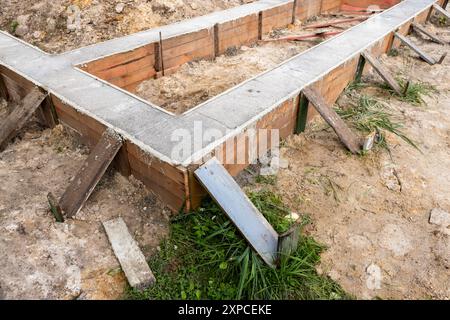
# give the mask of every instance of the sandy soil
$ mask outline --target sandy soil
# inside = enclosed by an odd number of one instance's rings
[[[410,76],[413,81],[425,81],[435,85],[439,92],[425,98],[426,104],[420,108],[387,96],[386,92],[379,89],[365,89],[366,94],[371,94],[385,101],[394,114],[401,118],[405,126],[404,131],[417,142],[423,153],[419,152],[395,136],[388,135],[392,158],[387,151],[374,152],[364,157],[350,156],[342,146],[332,130],[319,121],[310,126],[305,134],[289,138],[282,147],[281,154],[289,162],[289,167],[278,172],[276,185],[270,187],[280,193],[293,211],[310,215],[313,223],[306,231],[329,248],[323,255],[319,271],[330,276],[342,285],[344,289],[362,299],[382,298],[413,299],[450,299],[450,230],[429,223],[430,211],[438,207],[450,213],[450,59],[446,60],[442,66],[431,66],[421,61],[408,49],[402,49],[398,57],[382,57],[386,64],[392,72]],[[415,42],[435,56],[450,49],[415,38]],[[449,28],[435,30],[450,41]],[[247,189],[262,188],[255,183],[247,185]],[[365,80],[372,81],[381,81],[373,74]]]
[[[39,47],[45,51],[53,53],[58,53],[129,34],[186,19],[248,3],[254,0],[247,0],[144,0],[43,0],[39,1],[25,0],[2,0],[0,14],[0,29],[11,33]]]
[[[76,217],[62,224],[56,223],[48,210],[46,195],[50,191],[60,196],[72,177],[87,156],[87,151],[79,147],[74,139],[61,127],[42,131],[34,125],[28,127],[24,134],[0,154],[0,232],[2,236],[0,240],[0,250],[2,257],[0,264],[0,299],[115,299],[121,297],[126,285],[126,281],[104,232],[101,221],[121,216],[147,256],[151,255],[168,231],[168,222],[171,213],[134,178],[127,179],[116,173],[110,172],[103,178],[86,205]]]
[[[250,47],[244,46],[231,50],[226,54],[222,55],[211,61],[202,60],[185,64],[174,74],[157,79],[150,79],[141,83],[137,89],[137,95],[173,113],[180,114],[217,95],[265,71],[272,69],[284,61],[316,45],[320,39],[295,42],[291,41],[261,42]],[[286,36],[309,34],[317,30],[307,29],[299,22],[284,29],[275,30],[263,40],[275,39]],[[339,19],[338,16],[317,17],[308,23],[312,24]],[[346,29],[358,23],[352,22],[338,26],[341,28],[326,28],[322,30],[335,31]]]

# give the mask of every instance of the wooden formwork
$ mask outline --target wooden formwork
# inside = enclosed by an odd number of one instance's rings
[[[304,20],[321,12],[338,11],[342,1],[330,0],[317,1],[305,0],[297,0],[257,14],[253,13],[234,20],[216,24],[212,27],[173,37],[162,37],[161,41],[150,43],[135,49],[110,55],[78,66],[84,71],[127,91],[133,92],[139,83],[151,77],[157,76],[163,66],[167,71],[174,70],[187,62],[199,59],[211,59],[232,47],[254,43],[264,34],[275,28],[283,27],[291,23],[293,18]],[[131,174],[140,180],[174,210],[190,210],[198,206],[205,192],[194,177],[194,171],[200,166],[196,164],[183,165],[171,163],[144,150],[141,146],[130,139],[126,139],[114,162],[119,171],[126,176]],[[100,139],[108,125],[81,111],[51,91],[47,113],[54,109],[61,122],[76,130],[87,145],[94,146]],[[283,139],[294,133],[296,128],[300,94],[286,98],[268,112],[254,122],[252,128],[274,130],[279,130],[279,137]],[[327,103],[333,104],[346,86],[354,79],[360,55],[356,54],[335,67],[315,81],[312,85],[324,98]],[[1,79],[10,99],[19,99],[25,96],[35,85],[31,80],[0,64]],[[245,155],[251,147],[245,127],[241,132],[222,142],[215,150],[222,149],[228,157],[233,157],[243,147]],[[378,40],[370,47],[369,52],[375,57],[400,44],[393,37],[393,29],[391,33]],[[414,19],[404,22],[397,32],[401,34],[407,34],[413,21],[424,22],[429,14],[429,9],[418,14]],[[249,161],[243,164],[224,164],[225,168],[235,176],[247,166]],[[311,107],[308,120],[317,115]],[[209,156],[214,156],[216,151],[209,151]],[[242,140],[246,143],[237,143]]]

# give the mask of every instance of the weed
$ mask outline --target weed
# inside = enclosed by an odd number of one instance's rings
[[[209,199],[203,203],[202,208],[192,213],[177,216],[172,222],[170,238],[162,243],[160,251],[150,259],[150,266],[157,279],[157,284],[143,292],[129,290],[128,297],[134,299],[340,299],[351,298],[337,284],[327,277],[319,276],[315,270],[315,266],[320,260],[320,253],[324,248],[308,236],[300,240],[298,248],[294,253],[281,259],[279,268],[274,269],[266,265],[262,260],[250,247],[227,217],[222,212],[218,206]],[[249,193],[250,198],[258,208],[279,231],[286,228],[280,217],[284,216],[288,211],[284,206],[280,197],[267,191]]]
[[[400,130],[403,126],[400,122],[396,121],[395,116],[388,112],[383,104],[377,100],[367,95],[358,95],[356,103],[353,103],[351,107],[344,109],[340,107],[336,108],[337,113],[343,118],[350,122],[356,129],[366,134],[374,132],[378,132],[379,134],[378,144],[382,147],[387,147],[386,141],[384,136],[383,131],[388,131],[398,136],[415,148],[418,149],[418,147],[414,141],[408,137]]]
[[[269,176],[258,175],[255,180],[258,183],[271,185],[275,185],[277,181],[277,176],[275,175],[267,175]]]
[[[432,85],[425,82],[410,82],[406,91],[404,95],[398,95],[391,87],[384,83],[379,85],[381,88],[386,90],[390,92],[390,94],[395,96],[399,99],[406,102],[419,106],[424,104],[423,96],[431,96],[432,93],[436,92],[436,88]],[[407,82],[402,79],[398,79],[397,81],[402,88],[406,88]]]
[[[15,33],[16,30],[19,25],[18,21],[14,20],[13,20],[10,25],[11,32],[14,33]]]
[[[445,16],[441,16],[438,18],[438,22],[439,26],[443,27],[447,25],[447,18]]]

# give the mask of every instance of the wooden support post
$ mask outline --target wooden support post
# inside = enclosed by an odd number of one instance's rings
[[[296,20],[296,13],[298,4],[298,0],[294,0],[293,6],[292,19],[292,24],[295,24]]]
[[[4,98],[7,101],[11,100],[10,99],[9,95],[8,90],[4,81],[4,79],[2,75],[0,73],[0,97]]]
[[[298,134],[304,132],[306,128],[309,105],[309,102],[307,98],[306,98],[304,94],[300,93],[299,97],[297,121],[295,133]]]
[[[161,68],[160,71],[162,72],[162,76],[165,76],[164,58],[163,53],[163,45],[162,36],[162,32],[159,32],[159,48],[160,68]]]
[[[449,1],[449,0],[445,0],[442,6],[442,7],[445,11],[448,5]]]
[[[355,76],[355,81],[356,83],[360,83],[362,78],[363,73],[366,62],[365,56],[361,55],[359,60]]]
[[[370,52],[366,51],[365,50],[362,54],[362,55],[372,66],[375,70],[382,78],[398,95],[402,95],[402,90],[400,86],[397,81],[393,78],[387,69],[373,56],[372,56]]]
[[[39,121],[44,125],[50,128],[54,128],[59,122],[57,115],[50,96],[46,96],[48,97],[42,102],[41,107],[38,111],[37,109]]]
[[[92,151],[87,159],[59,201],[59,205],[64,215],[69,218],[77,214],[93,191],[103,175],[123,144],[121,137],[111,129],[107,129],[103,134],[100,140]]]
[[[24,98],[21,102],[9,115],[0,126],[0,152],[4,149],[8,143],[18,132],[32,116],[39,107],[47,95],[43,93],[36,87],[29,92]]]
[[[394,34],[395,38],[396,37],[403,43],[409,47],[419,55],[422,59],[428,63],[428,64],[433,65],[437,63],[433,58],[429,56],[419,48],[410,40],[404,36],[396,32]]]
[[[278,257],[278,234],[248,198],[228,172],[220,163],[216,158],[212,158],[202,166],[194,172],[195,175],[203,186],[231,220],[255,250],[269,266],[275,267],[276,261]]]
[[[143,290],[154,284],[156,280],[143,254],[138,245],[131,235],[125,223],[122,218],[118,218],[104,222],[102,222],[115,254],[124,272],[131,287],[137,290]]]
[[[427,30],[422,26],[421,25],[416,23],[412,23],[412,26],[413,28],[416,32],[424,34],[430,38],[433,42],[444,45],[445,43],[444,41],[438,38],[438,37]]]
[[[442,7],[436,4],[433,4],[433,8],[439,13],[443,15],[447,18],[450,19],[450,11],[449,13],[446,9],[445,11],[446,5],[443,7]]]
[[[258,40],[262,40],[263,34],[262,26],[263,22],[263,14],[261,10],[258,14]]]
[[[280,235],[279,236],[278,247],[278,251],[281,257],[282,256],[288,256],[294,252],[295,252],[298,247],[298,244],[300,239],[301,225],[301,221],[297,222],[295,222],[293,226],[286,232]]]
[[[216,23],[213,28],[214,49],[214,58],[218,57],[219,55],[219,40],[220,42],[219,35],[219,25],[220,24]]]
[[[360,154],[363,143],[362,139],[355,135],[345,123],[333,109],[332,106],[328,105],[321,95],[314,89],[310,87],[308,87],[303,90],[303,93],[327,123],[331,126],[345,146],[354,154]]]

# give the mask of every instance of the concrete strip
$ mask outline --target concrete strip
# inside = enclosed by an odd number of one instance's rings
[[[130,234],[126,225],[122,218],[118,218],[104,222],[102,222],[115,254],[126,276],[131,287],[138,290],[141,290],[146,288],[153,284],[156,280],[151,270],[150,269],[144,256],[137,244]]]
[[[435,0],[405,0],[388,10],[301,54],[294,57],[275,68],[241,84],[202,104],[184,115],[175,116],[154,107],[133,96],[73,68],[74,63],[117,50],[128,50],[137,44],[149,43],[149,38],[145,39],[153,30],[81,49],[70,53],[56,56],[49,55],[5,33],[0,32],[0,64],[15,71],[58,97],[81,112],[112,128],[145,151],[173,165],[181,164],[186,166],[207,154],[227,139],[240,133],[243,129],[253,126],[255,122],[287,100],[295,96],[306,86],[317,81],[334,69],[364,51],[403,24],[434,5]],[[192,149],[177,160],[172,158],[172,151],[180,142],[171,138],[177,128],[194,136],[195,121],[203,121],[203,131],[210,129],[222,132],[225,136],[213,139],[201,150]],[[290,1],[285,0],[257,1],[258,6],[276,6]],[[180,31],[183,22],[165,27]],[[233,9],[236,16],[251,7]],[[231,13],[216,12],[214,16],[224,14],[223,19]]]

